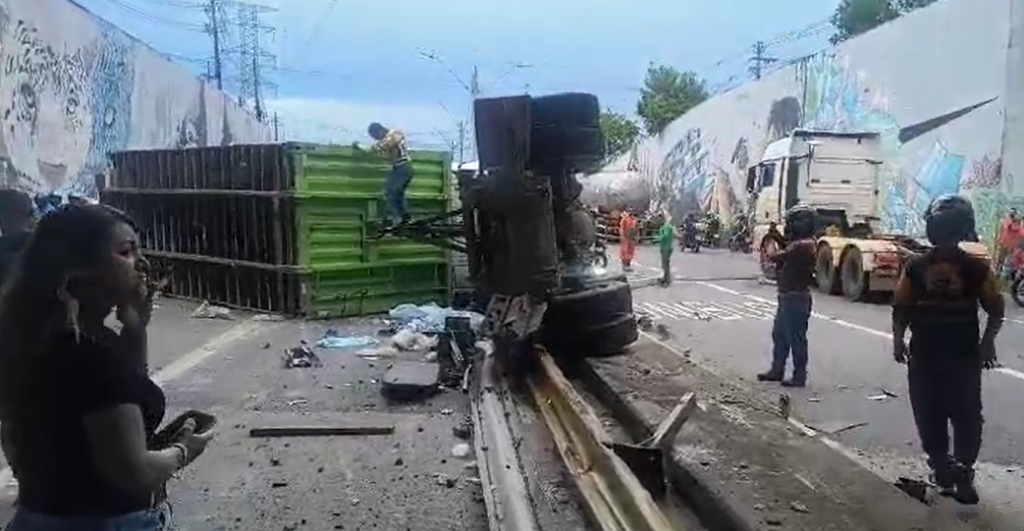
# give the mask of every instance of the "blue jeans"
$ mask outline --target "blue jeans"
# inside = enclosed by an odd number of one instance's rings
[[[808,342],[807,337],[808,325],[812,307],[812,296],[808,291],[797,293],[779,293],[778,298],[778,304],[775,316],[772,336],[773,342],[772,362],[771,373],[780,375],[784,374],[788,358],[792,354],[794,371],[792,379],[802,382],[806,380],[808,360]]]
[[[413,177],[411,162],[405,162],[393,166],[385,181],[385,214],[384,218],[385,224],[393,222],[400,223],[406,221],[409,216],[408,211],[408,204],[406,196],[406,191]]]
[[[13,518],[8,524],[5,531],[166,531],[172,529],[171,522],[171,512],[169,504],[163,503],[155,508],[110,518],[63,518],[37,514],[18,508]]]

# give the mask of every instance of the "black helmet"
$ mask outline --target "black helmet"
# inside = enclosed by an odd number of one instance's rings
[[[788,209],[785,215],[785,224],[784,229],[787,236],[795,239],[808,238],[814,235],[817,224],[817,211],[805,204],[798,204]]]
[[[943,194],[931,202],[924,216],[927,238],[935,246],[954,246],[961,242],[970,240],[976,231],[974,211],[971,203],[967,198],[952,194]]]

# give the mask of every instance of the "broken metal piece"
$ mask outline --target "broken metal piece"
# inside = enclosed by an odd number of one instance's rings
[[[607,445],[626,463],[643,486],[657,499],[663,498],[667,492],[666,485],[666,478],[664,464],[664,455],[661,449],[657,447],[646,447],[620,443],[611,443]]]
[[[650,447],[666,450],[671,448],[676,437],[684,424],[698,407],[696,396],[695,392],[689,392],[684,395],[666,418],[662,422],[657,429],[649,444]]]
[[[352,436],[385,435],[393,434],[395,430],[394,426],[375,426],[353,427],[323,427],[308,426],[304,427],[273,427],[253,428],[249,430],[249,436],[253,438],[305,437],[334,436]]]

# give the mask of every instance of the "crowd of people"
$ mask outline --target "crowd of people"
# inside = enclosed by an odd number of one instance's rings
[[[148,376],[147,331],[153,304],[147,281],[148,263],[140,252],[136,227],[124,213],[85,200],[41,205],[22,191],[0,189],[0,273],[3,287],[0,291],[0,441],[6,460],[18,482],[17,511],[6,529],[10,531],[96,531],[100,530],[155,531],[170,528],[170,513],[165,487],[168,481],[202,454],[214,433],[209,417],[198,413],[183,414],[158,432],[165,415],[165,393]],[[105,323],[112,313],[122,323],[118,333]]]

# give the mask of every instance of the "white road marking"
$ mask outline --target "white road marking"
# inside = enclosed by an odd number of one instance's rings
[[[835,317],[813,312],[812,317],[829,322],[833,323],[837,325],[888,340],[892,340],[892,333],[878,330],[840,319]],[[698,282],[698,284],[726,293],[759,301],[774,305],[778,304],[768,299],[754,295],[740,292],[735,290],[707,282]],[[1020,380],[1024,380],[1024,372],[1006,367],[999,367],[992,370],[995,372],[1009,376]]]
[[[198,366],[216,354],[226,346],[255,332],[261,328],[265,328],[269,323],[247,319],[234,326],[212,339],[202,346],[185,354],[151,376],[152,380],[160,386],[182,376],[190,370]],[[9,466],[4,467],[0,472],[0,485],[11,487],[18,485]]]

